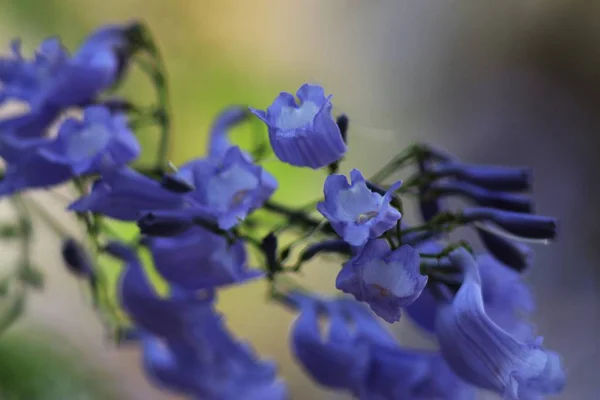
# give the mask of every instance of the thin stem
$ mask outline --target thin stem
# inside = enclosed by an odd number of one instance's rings
[[[381,182],[398,170],[402,168],[410,161],[427,151],[420,145],[412,145],[404,151],[397,155],[393,158],[368,180],[377,183]]]

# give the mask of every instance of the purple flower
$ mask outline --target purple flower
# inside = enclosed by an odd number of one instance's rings
[[[558,356],[554,353],[543,349],[541,338],[523,342],[516,339],[493,322],[485,312],[482,291],[482,283],[475,259],[465,249],[458,249],[450,255],[452,263],[461,267],[464,273],[464,282],[451,303],[445,304],[437,311],[436,326],[437,335],[442,353],[447,362],[457,375],[476,386],[497,392],[512,400],[531,396],[557,393],[563,388],[565,379]]]
[[[277,183],[271,175],[259,166],[252,164],[245,156],[238,147],[230,147],[219,162],[212,159],[198,159],[184,165],[170,179],[188,183],[191,191],[169,190],[169,185],[162,184],[128,169],[106,173],[94,186],[91,193],[72,204],[69,209],[80,212],[87,211],[99,212],[116,219],[129,220],[137,220],[151,213],[158,219],[163,211],[168,211],[169,222],[175,229],[177,224],[189,228],[197,217],[215,221],[222,230],[232,228],[270,197],[277,187]]]
[[[249,270],[247,266],[247,256],[243,241],[238,241],[230,246],[225,238],[198,227],[189,230],[182,235],[171,238],[150,238],[148,244],[153,257],[155,267],[162,276],[169,282],[185,289],[198,290],[240,283],[263,275],[259,270]]]
[[[46,39],[40,46],[31,60],[22,57],[19,40],[12,43],[12,58],[0,58],[0,80],[4,85],[0,94],[0,102],[7,99],[14,99],[26,101],[34,112],[46,107],[65,107],[85,103],[93,99],[102,91],[114,85],[122,73],[126,46],[126,25],[117,25],[102,28],[90,35],[77,52],[71,58],[57,37]]]
[[[247,156],[237,146],[228,148],[222,157],[218,159],[211,158],[194,160],[182,166],[177,175],[190,183],[195,187],[194,191],[185,195],[190,198],[217,221],[220,228],[225,230],[234,227],[252,211],[259,207],[273,194],[277,187],[277,183],[273,177],[261,167],[252,163]],[[190,214],[195,212],[192,206]]]
[[[482,295],[486,312],[492,321],[514,336],[520,338],[526,338],[532,331],[531,326],[526,320],[535,308],[532,293],[528,287],[517,272],[499,262],[488,254],[482,254],[475,257],[481,278]],[[406,311],[412,320],[420,327],[429,333],[435,333],[435,320],[441,298],[437,298],[428,286],[415,301],[406,307]],[[435,254],[443,250],[443,246],[435,241],[428,241],[416,248],[422,253]],[[448,259],[432,262],[439,265],[455,267]],[[448,293],[439,293],[437,297],[441,295],[448,295]],[[438,291],[443,289],[439,286]]]
[[[465,400],[473,398],[474,390],[455,376],[439,354],[431,351],[413,350],[401,348],[393,337],[365,307],[355,301],[342,299],[330,300],[314,298],[294,291],[287,295],[286,300],[291,306],[300,310],[300,314],[292,328],[291,336],[293,352],[302,367],[315,381],[328,388],[348,391],[358,398],[379,400],[390,399],[423,400],[433,399],[454,400],[458,399]],[[327,333],[323,333],[319,321],[325,319],[328,323]]]
[[[390,205],[392,195],[400,187],[401,182],[395,183],[384,196],[371,191],[367,186],[365,180],[360,171],[355,169],[350,172],[351,184],[349,184],[345,176],[336,174],[327,176],[324,186],[324,201],[317,205],[318,211],[329,220],[334,230],[345,240],[350,244],[356,246],[362,246],[370,239],[376,238],[393,227],[401,217],[401,213]]]
[[[140,218],[141,211],[154,209],[171,210],[183,208],[189,204],[187,198],[162,187],[160,183],[129,168],[125,167],[117,170],[105,171],[100,179],[94,183],[90,192],[70,205],[69,210],[77,212],[85,212],[89,211],[102,214],[115,219],[127,221],[134,221]]]
[[[106,249],[108,253],[124,262],[125,266],[118,294],[120,302],[133,321],[142,331],[143,352],[145,369],[149,376],[160,385],[183,394],[202,399],[232,399],[242,397],[252,399],[282,400],[286,399],[286,388],[276,377],[276,367],[271,363],[259,360],[247,344],[235,341],[222,322],[222,318],[214,309],[212,290],[204,291],[205,297],[173,286],[170,297],[160,297],[154,290],[146,275],[140,260],[134,250],[118,242],[111,242]]]
[[[56,138],[15,139],[11,146],[16,149],[23,146],[19,156],[12,157],[14,162],[8,164],[5,177],[0,184],[0,193],[7,195],[30,188],[48,187],[62,183],[73,177],[99,172],[103,170],[122,166],[135,159],[140,154],[140,147],[133,133],[128,127],[124,115],[113,115],[105,108],[98,106],[91,106],[84,110],[83,120],[69,118],[61,126]],[[5,143],[9,143],[12,139],[4,138]]]
[[[331,96],[326,97],[323,88],[317,85],[303,84],[296,94],[300,101],[299,105],[292,94],[283,92],[277,97],[271,106],[265,111],[250,108],[250,111],[264,122],[268,128],[270,142],[276,156],[282,161],[291,165],[316,169],[326,166],[340,159],[347,150],[339,128],[331,114],[332,106],[330,102]]]
[[[369,378],[369,386],[372,391],[381,395],[380,399],[427,400],[431,399],[442,400],[474,400],[477,390],[456,376],[443,358],[438,352],[416,349],[408,349],[398,346],[392,348],[375,344],[371,347],[373,361]]]
[[[410,246],[405,245],[395,250],[391,251],[387,242],[381,239],[377,239],[368,242],[358,255],[344,264],[336,279],[336,288],[346,293],[351,294],[359,301],[367,302],[373,311],[387,322],[392,323],[399,320],[401,308],[413,302],[421,293],[427,282],[427,277],[419,273],[420,261],[419,253]]]

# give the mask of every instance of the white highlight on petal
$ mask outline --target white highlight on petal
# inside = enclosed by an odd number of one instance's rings
[[[70,137],[67,144],[67,153],[69,158],[79,161],[93,156],[97,154],[107,146],[111,138],[111,134],[105,125],[101,124],[94,124]]]
[[[297,108],[293,107],[282,107],[280,113],[275,121],[278,128],[283,131],[281,135],[285,136],[285,131],[293,131],[311,124],[314,120],[321,107],[316,104],[307,100]],[[294,135],[294,131],[289,134]]]

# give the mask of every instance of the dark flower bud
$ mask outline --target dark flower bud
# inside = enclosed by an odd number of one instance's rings
[[[138,220],[137,224],[142,234],[153,236],[167,237],[176,236],[190,229],[194,224],[193,219],[182,219],[179,215],[173,216],[163,212],[158,213],[150,212]]]
[[[556,218],[498,210],[490,208],[481,207],[463,208],[462,215],[463,222],[487,221],[492,222],[507,231],[520,237],[535,239],[553,239],[557,236],[558,222]]]
[[[347,133],[349,125],[349,121],[348,117],[344,114],[342,114],[336,119],[336,123],[340,131],[343,140],[347,145]]]
[[[261,243],[261,248],[266,258],[267,267],[269,272],[272,274],[279,269],[279,263],[277,259],[278,240],[274,233],[270,232],[269,234],[264,237]]]
[[[526,270],[532,263],[533,259],[533,253],[527,245],[504,238],[486,230],[478,227],[477,231],[482,242],[491,255],[499,261],[509,267],[519,272]]]
[[[437,165],[430,170],[437,178],[451,177],[474,184],[487,189],[499,191],[521,191],[528,190],[531,185],[531,173],[529,169],[500,166],[472,165],[451,162]]]
[[[533,209],[532,199],[528,196],[519,194],[492,191],[478,186],[463,182],[457,181],[449,181],[447,182],[436,182],[431,185],[428,192],[428,196],[437,197],[456,195],[467,197],[482,206],[510,211],[531,213]]]
[[[92,275],[93,271],[92,264],[89,256],[81,244],[71,237],[63,241],[61,251],[62,257],[65,264],[69,271],[75,275],[82,277],[88,277]]]
[[[195,188],[192,184],[180,177],[175,174],[164,174],[161,181],[161,186],[166,189],[176,193],[186,193],[191,192],[195,190]]]

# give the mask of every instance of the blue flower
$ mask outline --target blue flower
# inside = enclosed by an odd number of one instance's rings
[[[535,307],[531,291],[517,272],[499,262],[489,254],[484,253],[476,256],[476,262],[481,278],[482,296],[486,313],[494,322],[512,335],[519,338],[526,338],[532,333],[532,328],[526,319],[533,311]],[[438,293],[437,299],[430,287],[426,287],[416,301],[406,307],[406,311],[412,320],[416,322],[418,326],[431,333],[435,332],[435,320],[439,302],[444,300],[439,295],[449,295],[449,293]],[[443,250],[443,246],[435,241],[427,241],[416,248],[422,253],[435,254]],[[435,265],[456,267],[447,258],[439,261],[430,260]],[[438,287],[438,292],[444,288]]]
[[[392,323],[399,320],[401,308],[413,302],[421,293],[427,282],[427,277],[419,273],[420,263],[419,253],[410,246],[405,245],[395,250],[391,251],[387,242],[381,239],[377,239],[368,242],[358,255],[344,264],[336,279],[336,288],[352,295],[359,301],[367,302],[373,311],[386,321]]]
[[[122,275],[118,295],[120,302],[135,324],[141,329],[145,370],[159,385],[199,399],[232,399],[239,398],[281,400],[286,398],[286,387],[277,379],[276,368],[272,363],[259,361],[247,344],[236,341],[223,325],[221,316],[214,310],[214,292],[209,289],[200,293],[189,292],[173,286],[170,297],[160,297],[154,290],[135,251],[119,242],[111,242],[106,249],[108,253],[124,262],[125,269]]]
[[[142,336],[142,351],[144,370],[149,378],[157,385],[173,392],[191,396],[195,399],[217,400],[242,398],[252,400],[284,400],[288,398],[287,389],[283,381],[277,378],[274,365],[256,360],[248,348],[243,344],[232,341],[228,333],[218,326],[219,319],[206,317],[204,330],[196,337],[197,341],[193,348],[178,342],[167,342],[148,334]]]
[[[247,257],[244,243],[238,240],[230,246],[226,239],[204,229],[198,227],[189,230],[182,235],[171,238],[149,238],[148,244],[157,271],[169,282],[185,289],[198,290],[240,283],[262,276],[261,272],[257,270],[249,270],[247,266]]]
[[[494,323],[485,312],[480,274],[475,260],[465,249],[458,249],[449,256],[452,264],[460,266],[464,274],[464,282],[451,303],[445,304],[437,311],[436,326],[437,335],[442,353],[454,372],[465,380],[479,387],[494,391],[511,399],[529,398],[531,396],[557,393],[563,388],[565,379],[558,356],[542,347],[542,339],[519,341]]]
[[[123,71],[124,54],[127,44],[125,26],[108,26],[94,32],[82,45],[79,50],[71,57],[57,38],[49,38],[42,42],[33,59],[29,60],[22,57],[19,40],[12,43],[12,58],[0,58],[0,80],[4,85],[0,93],[0,102],[10,98],[28,102],[33,113],[46,107],[67,107],[91,101],[102,91],[114,85]]]
[[[133,133],[128,127],[124,115],[113,115],[105,108],[98,106],[92,106],[85,109],[83,120],[67,119],[61,126],[56,138],[19,139],[11,145],[18,149],[23,143],[24,147],[18,158],[14,156],[14,162],[8,164],[5,177],[0,184],[0,194],[10,194],[29,188],[47,187],[62,183],[73,177],[100,172],[106,169],[119,167],[135,159],[140,154],[140,147]],[[9,138],[4,138],[5,142],[10,142]]]
[[[367,309],[355,301],[342,299],[332,300],[320,299],[296,292],[286,294],[286,300],[292,307],[300,310],[300,315],[293,325],[291,333],[291,342],[294,355],[302,367],[315,381],[328,388],[348,391],[358,398],[379,400],[390,399],[417,400],[437,399],[446,400],[462,400],[473,399],[474,390],[455,376],[439,354],[430,351],[403,349],[390,334]],[[323,333],[319,322],[324,319],[327,321],[327,333]]]
[[[7,163],[13,163],[22,158],[22,152],[26,150],[30,147],[34,147],[38,145],[40,141],[30,140],[45,136],[48,128],[61,112],[61,108],[51,107],[47,107],[36,112],[30,112],[23,114],[0,120],[0,157]]]
[[[182,166],[176,175],[189,182],[195,187],[194,191],[185,195],[190,198],[217,221],[220,228],[226,230],[235,226],[251,212],[262,205],[276,190],[277,184],[274,177],[261,167],[252,163],[250,159],[236,145],[227,149],[222,157],[218,159],[210,158],[194,160]],[[198,210],[190,209],[190,216]]]
[[[276,156],[282,161],[291,165],[316,169],[326,166],[340,159],[347,150],[339,128],[331,115],[332,106],[330,102],[331,96],[326,97],[323,88],[317,85],[303,84],[296,94],[300,100],[300,104],[296,104],[296,100],[292,94],[283,92],[277,97],[271,106],[265,111],[250,108],[250,111],[264,122],[268,128],[270,142]]]
[[[318,211],[327,218],[336,232],[351,245],[358,246],[364,245],[368,239],[376,238],[393,227],[401,217],[400,212],[391,206],[390,202],[393,194],[400,186],[401,182],[394,184],[384,196],[369,190],[360,171],[355,169],[350,172],[351,184],[349,184],[345,176],[336,174],[327,176],[324,186],[324,201],[317,205]]]
[[[89,193],[71,204],[69,210],[77,212],[92,212],[99,213],[115,219],[127,221],[134,221],[140,218],[140,213],[144,210],[161,209],[165,210],[182,208],[186,206],[186,198],[176,193],[162,187],[160,183],[127,167],[114,170],[104,171],[101,178],[94,183]]]
[[[184,165],[174,174],[168,178],[184,185],[191,191],[169,190],[170,186],[155,181],[131,170],[109,171],[94,186],[90,194],[70,205],[71,210],[80,212],[87,211],[99,212],[113,218],[132,221],[152,215],[154,225],[162,218],[167,218],[172,234],[177,234],[193,225],[195,220],[199,218],[215,222],[220,229],[226,230],[235,226],[251,212],[262,205],[278,187],[274,177],[261,167],[252,163],[238,147],[230,147],[220,159],[207,158],[194,160]],[[147,230],[148,235],[154,231]]]

